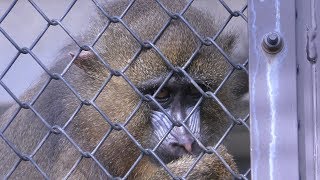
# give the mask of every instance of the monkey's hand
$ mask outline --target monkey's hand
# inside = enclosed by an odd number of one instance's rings
[[[232,175],[223,164],[216,155],[212,154],[205,154],[202,158],[187,177],[187,179],[217,179],[221,180],[232,179]],[[195,161],[196,157],[189,156],[185,156],[167,164],[167,166],[175,176],[179,176],[180,177],[184,175]],[[141,179],[171,179],[167,171],[162,168],[157,168],[151,167],[153,168],[148,169],[144,175]],[[237,168],[235,163],[231,155],[227,151],[224,147],[220,147],[218,151],[219,153],[228,164],[233,171],[237,172]]]

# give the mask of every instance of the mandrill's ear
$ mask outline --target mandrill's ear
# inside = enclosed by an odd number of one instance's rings
[[[104,67],[103,63],[101,63],[95,55],[95,54],[90,51],[81,51],[81,52],[76,58],[74,62],[75,65],[86,72],[89,76],[95,79],[100,78],[106,77],[109,74],[107,69]],[[75,56],[71,51],[70,53],[69,53],[72,58]]]

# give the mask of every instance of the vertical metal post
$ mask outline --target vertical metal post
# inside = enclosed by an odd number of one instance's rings
[[[320,155],[319,151],[320,139],[320,121],[319,123],[320,111],[319,107],[320,99],[320,82],[319,65],[320,43],[319,30],[318,26],[320,23],[319,13],[320,7],[319,1],[315,0],[303,1],[305,0],[296,0],[297,10],[296,16],[297,20],[296,27],[297,31],[296,35],[297,41],[297,61],[299,69],[298,74],[298,100],[299,104],[298,106],[299,128],[299,150],[300,172],[301,179],[312,180],[320,180]]]
[[[295,2],[290,0],[249,0],[248,4],[249,22],[249,51],[250,85],[250,106],[251,128],[251,157],[252,179],[266,179],[270,180],[281,179],[299,179],[298,154],[297,102],[296,69],[295,24]],[[266,34],[272,32],[276,32],[282,37],[284,46],[280,52],[271,53],[262,48],[262,43]]]

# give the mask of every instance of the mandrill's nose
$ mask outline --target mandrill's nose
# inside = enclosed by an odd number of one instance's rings
[[[195,140],[194,139],[183,127],[175,127],[172,131],[171,133],[175,140],[172,142],[171,143],[172,147],[180,148],[184,149],[187,153],[192,154],[193,150],[193,145],[195,144]]]
[[[192,154],[192,150],[193,150],[192,146],[194,142],[195,141],[192,141],[183,143],[174,142],[170,144],[174,147],[181,148],[183,148],[187,153]]]

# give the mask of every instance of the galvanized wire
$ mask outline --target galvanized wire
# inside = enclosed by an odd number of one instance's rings
[[[111,178],[116,178],[102,164],[95,156],[98,149],[113,131],[123,131],[141,152],[141,154],[123,178],[127,178],[141,160],[143,156],[151,156],[163,167],[172,178],[177,178],[156,153],[157,149],[175,126],[183,126],[189,132],[199,145],[203,151],[184,176],[179,178],[185,179],[188,175],[201,159],[205,153],[216,155],[235,178],[243,179],[247,179],[250,171],[249,166],[247,171],[242,174],[232,169],[219,153],[218,148],[225,140],[235,126],[245,126],[249,131],[248,115],[242,119],[234,116],[216,95],[228,80],[234,71],[243,71],[248,72],[247,67],[247,61],[243,64],[236,64],[217,43],[216,40],[233,17],[240,17],[247,21],[247,17],[242,13],[247,9],[247,4],[240,11],[232,11],[224,1],[219,1],[230,14],[224,25],[218,32],[209,37],[202,37],[192,25],[185,19],[184,14],[192,4],[194,2],[190,0],[180,13],[172,13],[161,1],[157,0],[156,1],[164,12],[170,17],[160,30],[152,41],[144,42],[129,26],[123,19],[136,0],[131,0],[128,6],[119,17],[114,17],[108,14],[96,0],[91,0],[98,8],[109,20],[105,25],[103,29],[95,38],[92,44],[81,45],[62,22],[78,0],[75,0],[71,3],[60,19],[50,19],[42,9],[32,0],[28,0],[32,6],[41,16],[47,22],[46,26],[29,47],[20,47],[15,41],[4,29],[0,27],[0,31],[4,36],[14,47],[18,52],[5,69],[0,75],[0,84],[19,106],[19,107],[12,115],[10,119],[0,132],[0,137],[7,145],[19,158],[12,167],[6,174],[5,178],[9,178],[14,172],[22,161],[29,161],[35,168],[46,179],[50,178],[45,170],[41,169],[35,160],[34,156],[47,140],[52,133],[64,136],[81,155],[66,175],[65,179],[69,177],[76,169],[83,158],[90,158],[95,162],[105,175]],[[183,74],[194,86],[202,95],[202,97],[194,108],[198,108],[203,98],[210,98],[218,104],[232,121],[231,125],[228,128],[217,143],[212,147],[206,147],[201,142],[191,131],[186,124],[190,115],[183,121],[179,122],[175,121],[163,108],[154,97],[175,73]],[[42,62],[37,56],[33,49],[44,35],[50,26],[60,26],[79,48],[72,61],[66,66],[61,74],[53,73]],[[133,56],[127,66],[120,71],[113,69],[93,47],[102,35],[112,23],[117,23],[123,26],[141,46]],[[145,149],[135,138],[126,127],[137,112],[144,101],[153,102],[168,118],[173,124],[166,134],[153,149]],[[200,48],[204,46],[215,46],[225,58],[226,62],[230,63],[234,67],[227,74],[219,86],[214,92],[210,91],[205,92],[193,79],[185,69],[191,64]],[[69,69],[76,58],[83,51],[91,51],[110,73],[109,77],[105,80],[92,99],[85,99],[72,86],[66,79],[64,75]],[[22,102],[2,80],[21,54],[29,54],[33,59],[45,72],[49,77],[37,94],[28,102]],[[62,81],[69,90],[73,93],[80,103],[63,126],[55,125],[50,125],[44,117],[34,108],[34,104],[46,89],[52,80]],[[125,81],[140,98],[141,100],[134,109],[123,124],[112,122],[108,116],[100,108],[95,101],[104,88],[105,88],[113,76],[122,77]],[[153,49],[158,54],[171,71],[153,95],[146,95],[139,90],[130,80],[125,73],[139,55],[144,48]],[[178,19],[186,25],[201,42],[188,61],[181,67],[176,67],[172,64],[155,44],[169,25],[173,19]],[[111,126],[92,152],[88,152],[82,149],[72,138],[65,129],[73,120],[83,106],[92,106],[104,119]],[[31,154],[24,154],[4,135],[10,125],[15,119],[17,115],[23,109],[30,109],[36,115],[49,131],[37,145]],[[0,18],[0,25],[18,1],[15,0]]]

